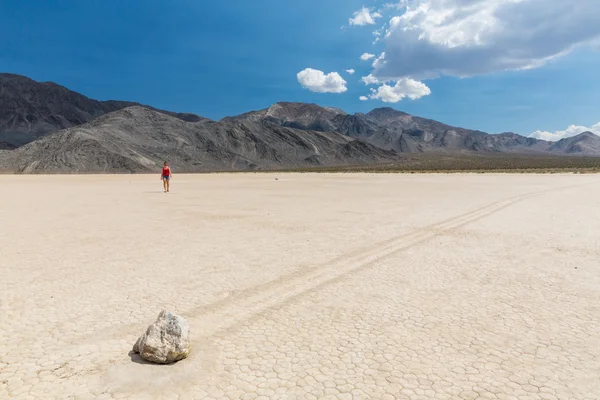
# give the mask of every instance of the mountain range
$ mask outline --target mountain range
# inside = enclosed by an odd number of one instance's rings
[[[453,127],[433,120],[418,117],[390,108],[378,108],[366,114],[348,114],[341,110],[310,104],[280,102],[267,109],[246,113],[238,116],[224,118],[223,121],[233,122],[250,121],[267,121],[273,124],[298,129],[341,133],[371,144],[377,147],[402,153],[433,152],[459,152],[480,151],[531,153],[552,152],[552,142],[526,137],[513,133],[505,133],[492,135],[479,131]]]
[[[6,147],[17,147],[32,141],[45,134],[85,123],[105,114],[132,106],[139,106],[139,103],[124,101],[97,101],[52,82],[37,82],[25,76],[4,73],[0,75],[0,147],[4,143]],[[190,113],[177,113],[146,107],[181,119],[186,121],[195,122],[206,119]]]
[[[502,153],[538,155],[577,155],[600,156],[600,137],[588,132],[556,142],[549,142],[512,133],[493,134],[451,126],[432,120],[410,115],[390,108],[379,108],[367,113],[350,114],[339,109],[312,104],[280,102],[268,108],[214,121],[194,114],[166,111],[128,101],[97,101],[51,82],[38,82],[20,75],[0,74],[0,170],[33,173],[56,172],[153,172],[167,159],[177,171],[261,170],[296,167],[369,164],[393,162],[408,153],[471,154]]]
[[[258,170],[316,165],[370,164],[393,161],[397,157],[396,153],[377,148],[368,144],[337,133],[292,129],[278,126],[262,121],[249,121],[233,124],[210,121],[188,122],[138,105],[109,113],[84,124],[51,134],[0,155],[0,168],[22,172],[142,172],[153,171],[162,165],[163,160],[168,160],[175,170],[183,172],[242,170]]]

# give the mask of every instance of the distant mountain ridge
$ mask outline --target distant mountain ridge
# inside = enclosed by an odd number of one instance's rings
[[[19,146],[30,142],[48,133],[82,124],[108,113],[139,104],[134,102],[109,100],[105,101],[94,100],[52,82],[37,82],[27,77],[14,74],[0,73],[0,141],[12,146]],[[161,112],[187,121],[196,122],[206,119],[189,113],[179,113],[157,110]]]
[[[357,165],[391,162],[400,158],[403,153],[431,153],[443,155],[504,153],[538,155],[571,155],[600,156],[600,137],[588,132],[556,142],[545,141],[508,132],[492,135],[479,131],[455,127],[385,107],[362,113],[349,114],[340,109],[304,103],[278,102],[263,110],[253,111],[215,121],[193,114],[171,112],[124,101],[97,101],[50,82],[40,83],[19,75],[0,74],[0,169],[4,171],[31,172],[139,172],[155,170],[166,158],[180,171],[264,170],[295,167]]]
[[[551,149],[553,151],[563,152],[569,154],[600,154],[600,137],[589,131],[586,131],[578,135],[562,139],[552,144]]]
[[[299,130],[275,125],[264,121],[247,121],[235,123],[207,121],[192,123],[139,106],[133,106],[107,114],[88,123],[51,134],[11,151],[0,152],[0,169],[24,173],[121,172],[147,172],[159,170],[164,160],[168,160],[176,171],[187,172],[242,170],[262,170],[295,167],[352,165],[382,163],[397,160],[397,155],[338,133]]]
[[[279,102],[274,104],[267,109],[245,113],[238,116],[230,117],[225,117],[220,121],[227,122],[258,121],[268,121],[283,126],[306,130],[338,132],[339,130],[334,122],[338,117],[348,115],[342,110],[329,107],[322,107],[315,104],[283,102]]]
[[[299,129],[336,132],[353,137],[387,150],[392,150],[402,153],[435,152],[495,152],[532,153],[561,152],[557,149],[552,149],[552,142],[527,137],[510,132],[494,135],[480,131],[454,127],[432,120],[414,116],[388,107],[374,109],[366,114],[361,113],[349,114],[337,109],[321,107],[315,104],[293,103],[284,102],[275,104],[268,109],[246,113],[238,116],[224,118],[223,121],[264,120],[283,126],[289,126]]]

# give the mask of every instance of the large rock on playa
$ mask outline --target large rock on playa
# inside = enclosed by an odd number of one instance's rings
[[[133,348],[134,353],[139,353],[142,358],[148,361],[161,364],[166,364],[175,362],[185,358],[189,355],[190,342],[189,341],[189,326],[186,320],[182,317],[163,310],[159,315],[155,323],[149,326],[145,333],[138,339]]]

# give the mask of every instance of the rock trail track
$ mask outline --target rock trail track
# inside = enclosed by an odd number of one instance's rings
[[[446,232],[474,222],[526,199],[550,191],[544,190],[505,199],[466,213],[413,231],[372,245],[365,249],[345,254],[321,265],[303,269],[270,282],[250,288],[218,302],[187,311],[185,315],[204,321],[210,319],[211,323],[206,324],[212,327],[210,331],[203,332],[206,337],[226,333],[230,328],[243,324],[248,317],[276,309],[282,305],[310,292],[322,289],[363,269],[376,266],[376,263],[401,251],[406,250]]]

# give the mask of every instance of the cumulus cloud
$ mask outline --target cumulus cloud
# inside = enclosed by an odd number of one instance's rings
[[[349,19],[349,25],[360,26],[371,25],[375,24],[375,20],[382,17],[380,13],[364,7],[361,10],[357,11],[353,14],[353,17]]]
[[[385,46],[385,60],[374,65],[373,75],[381,80],[398,79],[406,77],[423,80],[445,75],[463,77],[500,71],[526,69],[538,67],[550,60],[565,54],[577,46],[586,44],[597,45],[600,41],[600,8],[597,0],[579,0],[575,1],[555,0],[403,0],[397,3],[397,14],[390,19],[382,41]]]
[[[342,93],[347,91],[346,82],[337,72],[333,72],[326,74],[320,70],[316,70],[311,68],[307,68],[297,74],[298,82],[305,88],[311,91],[321,93]]]
[[[361,78],[362,81],[367,85],[377,84],[381,82],[376,78],[373,75],[369,74],[370,75]]]
[[[362,101],[366,101],[370,99],[366,96],[361,96],[358,98]]]
[[[356,72],[355,71],[354,69],[349,69],[345,71],[349,74],[352,75]]]
[[[375,58],[375,55],[366,52],[362,54],[360,58],[361,60],[366,61]]]
[[[564,138],[572,137],[584,132],[589,131],[595,134],[600,136],[600,122],[590,127],[575,125],[571,125],[566,129],[561,131],[551,132],[538,130],[532,133],[530,136],[539,139],[551,141],[557,141]]]
[[[369,99],[378,100],[388,103],[396,103],[407,97],[412,100],[415,100],[431,93],[430,89],[424,83],[408,78],[402,78],[395,82],[393,86],[384,83],[376,89],[371,89],[371,93],[368,97]],[[366,100],[363,95],[360,100]]]

